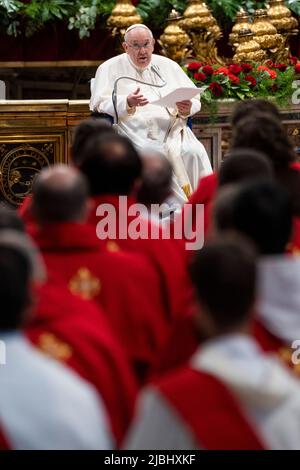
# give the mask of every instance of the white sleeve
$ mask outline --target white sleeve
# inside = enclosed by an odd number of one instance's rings
[[[96,111],[108,114],[115,119],[115,112],[112,99],[112,95],[114,83],[118,76],[111,71],[112,67],[104,63],[98,67],[95,78],[93,82],[90,103],[90,111]],[[117,99],[117,110],[119,118],[125,117],[129,115],[127,111],[127,96],[118,94]]]
[[[176,412],[158,391],[153,388],[148,388],[142,395],[138,405],[137,415],[126,439],[124,449],[135,450],[184,450],[199,449],[191,432],[187,428],[184,423]]]

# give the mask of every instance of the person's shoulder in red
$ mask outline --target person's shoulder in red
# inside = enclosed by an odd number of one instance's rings
[[[110,195],[101,195],[93,198],[93,206],[90,213],[89,223],[95,227],[98,235],[101,239],[101,231],[103,228],[103,215],[104,211],[110,209],[117,219],[116,230],[113,236],[109,237],[111,241],[116,241],[119,246],[125,251],[139,253],[147,257],[152,266],[155,270],[160,280],[161,292],[166,304],[171,319],[175,318],[186,310],[186,305],[191,302],[192,294],[192,290],[189,278],[187,272],[186,260],[182,252],[182,248],[167,234],[158,226],[147,218],[139,217],[135,218],[132,214],[130,210],[135,202],[133,198],[122,197]],[[130,230],[136,231],[136,237]],[[101,211],[98,206],[102,206]],[[109,219],[105,216],[108,223]]]
[[[214,196],[217,189],[218,184],[217,173],[212,173],[208,175],[201,178],[197,187],[189,199],[188,204],[204,204],[212,200]]]
[[[38,288],[37,292],[38,302],[32,318],[25,330],[27,336],[38,349],[67,365],[95,386],[105,403],[111,422],[111,426],[117,442],[120,442],[126,430],[132,415],[136,392],[136,384],[131,370],[122,350],[115,339],[107,323],[104,312],[92,302],[86,301],[71,294],[66,286],[58,285],[53,281]]]

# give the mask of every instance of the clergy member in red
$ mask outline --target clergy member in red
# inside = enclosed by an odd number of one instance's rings
[[[42,270],[35,264],[37,259],[34,255],[34,249],[24,235],[12,230],[8,231],[0,230],[0,298],[2,309],[0,321],[1,354],[0,359],[0,449],[33,450],[74,450],[111,449],[115,447],[115,440],[104,400],[91,382],[60,361],[47,357],[31,345],[21,329],[31,314],[33,300],[31,290],[31,285]],[[64,345],[64,349],[57,348],[56,352],[65,353],[73,353],[71,346]]]
[[[186,365],[160,379],[146,389],[142,398],[135,421],[126,441],[126,449],[170,449],[174,450],[201,449],[300,449],[300,434],[298,424],[300,413],[300,385],[288,369],[272,356],[264,353],[251,335],[251,317],[254,311],[256,275],[256,262],[254,249],[243,239],[223,236],[221,240],[208,243],[196,256],[191,268],[191,275],[196,288],[200,308],[198,318],[199,333],[205,341]]]
[[[64,166],[54,166],[49,169],[42,170],[36,181],[33,191],[33,209],[40,228],[32,234],[42,253],[50,275],[49,284],[53,278],[56,283],[66,284],[70,292],[84,299],[93,300],[104,309],[109,323],[134,368],[139,381],[143,382],[151,365],[155,354],[165,339],[170,324],[169,311],[162,294],[159,276],[146,257],[136,253],[122,252],[116,243],[112,242],[107,247],[105,243],[97,238],[94,227],[84,223],[88,205],[86,180],[75,168]]]
[[[254,242],[260,255],[258,263],[258,295],[253,327],[254,335],[264,350],[274,352],[298,374],[299,368],[293,361],[293,352],[292,345],[300,336],[300,320],[299,316],[300,306],[300,261],[298,256],[286,254],[286,247],[290,239],[292,228],[292,205],[288,195],[281,186],[272,182],[252,182],[238,189],[231,199],[227,200],[228,209],[221,193],[219,196],[220,200],[215,203],[215,214],[216,228],[222,233],[227,230],[235,231],[247,236]],[[230,217],[224,218],[224,211],[230,213]]]
[[[168,318],[171,321],[178,316],[183,314],[192,304],[192,291],[188,276],[183,253],[177,243],[157,225],[140,215],[137,209],[135,196],[139,187],[142,169],[141,159],[133,146],[128,139],[122,136],[109,134],[100,136],[92,135],[81,152],[81,170],[86,176],[89,182],[93,202],[89,220],[92,226],[96,228],[98,237],[116,241],[118,245],[127,251],[144,254],[150,261],[158,276]],[[114,224],[114,212],[117,219],[115,230],[109,230]],[[111,211],[108,217],[105,211],[108,207]]]

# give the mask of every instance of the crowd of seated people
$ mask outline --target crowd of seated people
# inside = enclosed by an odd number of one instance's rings
[[[32,192],[17,211],[0,208],[0,449],[96,449],[181,449],[300,449],[300,353],[295,345],[300,343],[300,165],[275,105],[262,100],[240,102],[233,113],[231,146],[218,171],[201,179],[196,190],[179,213],[166,215],[164,203],[172,192],[172,167],[167,159],[149,148],[141,156],[128,139],[117,134],[107,121],[91,118],[81,123],[75,130],[69,165],[54,165],[41,171],[35,179]],[[197,237],[203,241],[200,247],[192,243]]]

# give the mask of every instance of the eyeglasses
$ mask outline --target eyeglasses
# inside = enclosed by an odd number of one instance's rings
[[[138,51],[144,48],[145,49],[149,49],[153,46],[152,42],[147,42],[142,45],[136,44],[131,45],[131,44],[126,43],[128,46],[129,47],[135,50],[136,51]]]

